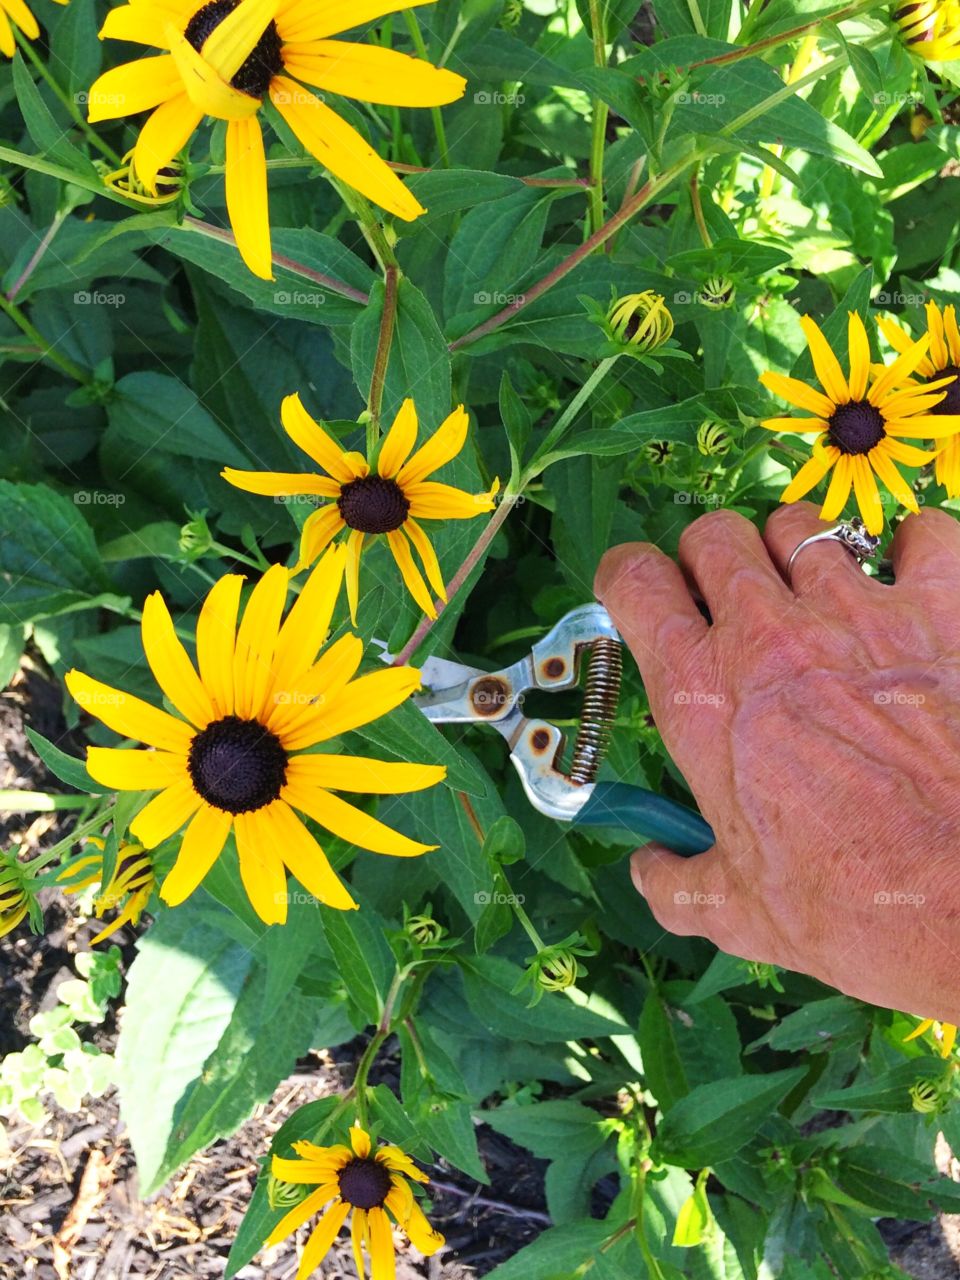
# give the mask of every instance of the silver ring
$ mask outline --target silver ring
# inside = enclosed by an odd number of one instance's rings
[[[786,568],[787,578],[791,576],[792,567],[800,551],[812,544],[825,541],[835,541],[853,555],[861,568],[867,559],[871,559],[877,554],[881,540],[879,536],[868,533],[861,519],[855,516],[850,522],[841,522],[832,528],[807,537],[798,544],[790,555]]]

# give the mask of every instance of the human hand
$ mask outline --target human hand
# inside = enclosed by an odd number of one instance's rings
[[[898,528],[890,550],[897,582],[886,586],[862,573],[850,553],[830,541],[804,549],[786,582],[786,562],[799,541],[825,528],[811,504],[801,503],[775,510],[762,534],[745,518],[725,510],[703,516],[683,531],[677,564],[651,544],[626,544],[608,551],[597,572],[595,589],[636,658],[663,741],[717,835],[713,850],[685,859],[651,844],[633,854],[633,877],[662,926],[677,935],[705,935],[727,953],[804,972],[865,1001],[955,1023],[960,1022],[957,927],[960,916],[960,523],[938,510],[907,517]],[[714,621],[706,623],[693,597],[702,596]]]

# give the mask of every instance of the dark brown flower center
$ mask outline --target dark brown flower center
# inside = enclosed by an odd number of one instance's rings
[[[256,720],[247,720],[231,715],[210,724],[193,738],[188,755],[187,767],[195,791],[212,806],[233,814],[249,812],[259,809],[277,799],[286,780],[287,755],[278,738]]]
[[[390,1173],[383,1164],[372,1158],[355,1158],[345,1165],[339,1174],[339,1187],[342,1198],[355,1208],[367,1210],[383,1206],[391,1187]]]
[[[960,414],[960,374],[960,366],[950,365],[936,373],[929,381],[935,381],[948,376],[953,376],[955,380],[945,387],[939,387],[939,391],[945,393],[943,399],[928,412],[937,415],[955,415]]]
[[[856,455],[869,453],[885,436],[884,420],[878,409],[867,401],[857,401],[838,406],[829,420],[828,436],[830,443],[839,448],[842,453]]]
[[[249,96],[260,99],[266,95],[271,80],[284,69],[281,54],[282,43],[275,24],[272,20],[263,33],[258,42],[231,80],[232,87]],[[238,6],[240,0],[210,0],[192,16],[183,35],[196,51],[201,52],[206,41],[219,24]]]
[[[400,487],[394,480],[378,476],[369,476],[357,479],[343,486],[337,502],[342,518],[350,528],[372,534],[386,533],[399,528],[406,520],[410,504]]]

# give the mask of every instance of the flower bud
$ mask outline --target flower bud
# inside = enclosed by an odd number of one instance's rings
[[[30,883],[30,878],[25,872],[21,863],[9,855],[0,855],[0,938],[16,929],[30,913],[34,897]]]
[[[733,282],[723,275],[715,275],[708,278],[697,293],[696,297],[699,304],[711,310],[721,310],[730,307],[734,302],[736,295],[736,290]]]
[[[405,924],[405,929],[408,935],[423,948],[435,945],[444,937],[447,931],[444,926],[427,913],[409,917]]]
[[[191,519],[181,527],[179,542],[179,548],[188,561],[192,562],[207,554],[213,545],[214,540],[205,519],[206,511],[190,512]]]
[[[607,325],[609,334],[614,341],[641,353],[653,352],[667,342],[673,332],[674,323],[663,296],[649,290],[617,298],[607,313]]]
[[[185,185],[181,166],[175,159],[159,170],[155,194],[151,194],[140,181],[136,174],[133,162],[133,150],[124,155],[121,167],[102,176],[104,184],[126,198],[148,206],[162,206],[178,199]]]

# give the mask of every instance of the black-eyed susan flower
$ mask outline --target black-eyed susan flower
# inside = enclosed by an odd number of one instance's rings
[[[912,381],[928,387],[935,383],[940,387],[942,378],[953,378],[947,385],[942,399],[929,410],[935,416],[960,414],[960,334],[954,304],[946,305],[942,312],[936,301],[929,301],[926,306],[928,350],[916,367],[916,376]],[[946,489],[950,497],[960,496],[960,434],[950,435],[936,454],[935,477]],[[902,354],[913,345],[913,339],[895,320],[881,316],[877,323],[894,350]]]
[[[102,884],[104,841],[98,837],[88,837],[88,842],[101,852],[89,854],[70,863],[57,877],[58,881],[65,881],[63,889],[66,894],[79,893],[95,884],[100,887],[94,902],[94,916],[102,920],[107,911],[116,909],[119,913],[89,943],[94,946],[111,936],[126,924],[137,925],[157,882],[151,856],[141,845],[131,842],[121,842],[114,872],[108,884]]]
[[[282,1218],[265,1242],[269,1247],[292,1233],[319,1211],[324,1210],[303,1251],[296,1280],[306,1280],[324,1258],[352,1210],[351,1232],[358,1276],[365,1277],[364,1249],[370,1257],[372,1280],[394,1280],[395,1254],[390,1217],[395,1220],[420,1252],[429,1257],[445,1245],[444,1237],[431,1227],[413,1195],[408,1179],[424,1184],[429,1180],[399,1147],[387,1145],[374,1149],[369,1134],[357,1125],[350,1129],[351,1145],[318,1146],[306,1140],[292,1143],[298,1159],[272,1157],[272,1175],[290,1184],[316,1184],[316,1189]]]
[[[309,516],[302,530],[299,561],[294,573],[310,565],[337,535],[348,529],[346,582],[351,615],[355,624],[359,592],[359,563],[367,537],[384,535],[407,587],[419,607],[431,617],[437,616],[434,601],[411,552],[417,552],[428,582],[442,601],[447,597],[437,556],[420,520],[468,519],[492,509],[496,482],[489,493],[474,495],[428,478],[460,453],[467,437],[468,417],[462,405],[457,407],[414,454],[419,422],[412,399],[405,399],[375,459],[344,450],[305,410],[297,393],[283,399],[281,419],[288,436],[321,468],[321,473],[246,472],[227,467],[221,474],[229,483],[251,493],[276,496],[311,495],[330,500]]]
[[[958,1030],[956,1025],[925,1017],[911,1033],[904,1037],[904,1042],[912,1041],[932,1030],[939,1044],[939,1051],[941,1056],[946,1059],[951,1055],[957,1040]]]
[[[385,47],[329,39],[344,31],[404,9],[424,0],[364,0],[356,7],[327,0],[132,0],[108,13],[100,35],[162,50],[162,54],[127,63],[101,74],[89,92],[89,118],[92,123],[151,111],[133,151],[137,178],[151,194],[157,192],[159,174],[185,146],[205,116],[226,121],[226,206],[240,252],[249,269],[262,278],[272,278],[264,143],[257,115],[268,97],[305,149],[336,177],[394,215],[410,221],[424,209],[368,142],[321,99],[300,84],[376,104],[434,107],[460,98],[466,82],[454,73]]]
[[[820,517],[831,522],[840,515],[853,488],[866,530],[878,535],[883,529],[883,513],[876,476],[897,500],[915,514],[919,504],[896,464],[919,466],[933,459],[935,454],[903,441],[947,436],[960,430],[960,416],[932,412],[943,399],[949,377],[914,386],[909,381],[926,354],[928,338],[913,342],[888,367],[871,368],[868,335],[859,314],[850,312],[848,327],[849,375],[845,377],[838,360],[816,323],[808,315],[800,319],[822,391],[795,378],[768,370],[759,379],[769,391],[814,416],[803,417],[774,417],[761,423],[766,429],[816,435],[811,456],[781,494],[781,502],[792,502],[804,497],[832,470]]]
[[[895,11],[894,18],[900,30],[902,40],[910,51],[925,61],[934,62],[944,62],[960,58],[960,2],[956,0],[918,0],[902,5]]]
[[[130,824],[131,835],[149,850],[187,826],[175,863],[160,886],[160,897],[171,906],[183,902],[206,876],[233,830],[243,885],[257,913],[267,924],[284,922],[287,910],[286,868],[321,902],[341,910],[357,906],[298,813],[346,841],[376,852],[399,856],[419,855],[432,847],[407,838],[335,795],[335,791],[393,795],[432,786],[445,776],[441,767],[310,752],[310,748],[373,720],[398,706],[420,683],[419,671],[395,667],[356,677],[363,645],[355,635],[345,634],[317,657],[327,634],[344,573],[344,550],[336,547],[317,565],[283,621],[289,574],[281,565],[272,566],[253,587],[238,624],[243,577],[227,574],[211,588],[200,611],[196,632],[198,671],[179,638],[162,595],[154,593],[145,601],[142,623],[143,650],[159,687],[177,714],[170,713],[74,670],[65,676],[68,689],[79,704],[115,732],[146,744],[154,750],[88,747],[87,766],[95,780],[115,790],[157,791]]]

